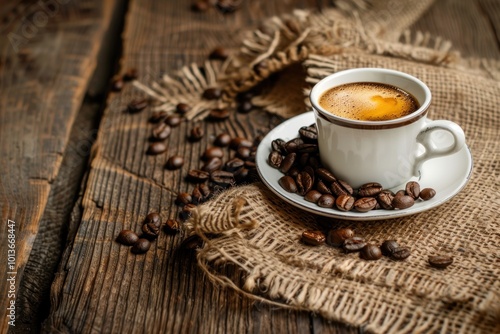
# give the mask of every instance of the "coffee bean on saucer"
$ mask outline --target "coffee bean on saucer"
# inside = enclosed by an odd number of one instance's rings
[[[379,183],[373,182],[369,183],[367,183],[362,185],[358,190],[358,195],[361,197],[371,197],[375,196],[381,192],[382,191],[382,187]]]
[[[326,242],[327,244],[335,247],[339,247],[343,245],[345,240],[349,239],[353,237],[354,237],[354,232],[352,229],[348,228],[342,228],[340,229],[333,229],[328,232]]]
[[[285,174],[292,177],[295,179],[299,173],[300,171],[298,167],[297,166],[293,166],[288,170],[289,171]]]
[[[343,244],[342,246],[345,252],[355,252],[359,251],[366,246],[366,243],[363,237],[353,237],[352,238],[346,239]]]
[[[426,201],[432,198],[436,195],[436,191],[434,189],[430,188],[425,188],[421,190],[419,195],[422,200]]]
[[[286,143],[284,140],[280,139],[276,139],[271,142],[272,150],[277,151],[283,155],[289,154],[288,153],[286,150]]]
[[[410,256],[411,255],[411,251],[410,248],[406,247],[399,247],[394,250],[391,255],[391,259],[395,260],[396,261],[400,261],[404,260]]]
[[[301,239],[304,243],[309,245],[316,246],[323,244],[325,241],[325,236],[322,231],[312,230],[307,230],[302,233]]]
[[[379,204],[383,209],[390,210],[391,210],[395,208],[392,206],[392,201],[394,198],[394,194],[390,191],[386,190],[382,190],[377,196],[377,200]]]
[[[332,194],[331,190],[322,182],[324,181],[318,180],[316,184],[316,190],[323,194]]]
[[[297,192],[297,187],[294,179],[290,176],[284,176],[280,178],[278,182],[282,188],[288,192],[293,193]]]
[[[282,163],[283,159],[282,155],[277,151],[271,151],[268,158],[269,165],[274,168],[279,169]]]
[[[334,206],[335,202],[335,197],[329,194],[323,194],[318,200],[317,205],[321,207],[327,208],[331,208]]]
[[[361,198],[356,200],[353,205],[355,210],[359,212],[367,212],[375,208],[375,207],[377,203],[376,199],[372,197],[363,197]]]
[[[398,242],[395,240],[385,240],[380,247],[383,255],[387,256],[391,256],[394,252],[394,251],[400,247]]]
[[[373,244],[368,244],[360,250],[360,257],[365,260],[377,260],[381,258],[382,257],[382,253],[379,247]]]
[[[176,155],[174,155],[169,158],[166,163],[166,168],[170,170],[174,170],[178,169],[182,167],[184,163],[184,158],[180,156]]]
[[[221,133],[215,138],[214,143],[215,146],[224,147],[228,146],[230,144],[231,138],[228,133]]]
[[[319,199],[322,195],[319,191],[315,190],[311,190],[305,194],[304,199],[308,201],[313,203],[317,203]]]
[[[317,142],[318,136],[316,127],[308,126],[303,126],[305,127],[301,127],[298,132],[299,132],[300,138],[306,142]]]
[[[440,255],[436,255],[438,256],[429,256],[428,258],[428,262],[432,267],[440,269],[443,269],[447,267],[453,263],[453,258],[450,256]]]
[[[334,175],[328,170],[324,168],[318,168],[316,171],[316,175],[322,180],[328,184],[332,183],[332,182],[336,181],[336,179]]]
[[[420,186],[418,182],[414,181],[411,181],[406,184],[405,191],[407,195],[412,197],[414,200],[419,198],[420,190]]]
[[[137,254],[141,254],[145,253],[150,249],[151,243],[148,239],[144,238],[141,238],[132,246],[131,251],[132,253]]]
[[[354,206],[355,198],[351,196],[346,194],[341,194],[343,195],[338,196],[335,203],[337,208],[341,211],[348,211],[352,210],[353,206]]]
[[[392,202],[392,206],[396,209],[400,209],[400,210],[408,208],[414,205],[414,201],[413,197],[406,195],[396,195],[393,200]]]
[[[157,155],[162,153],[166,151],[167,150],[167,146],[162,142],[155,142],[150,144],[146,153],[150,155]]]
[[[131,101],[128,105],[128,111],[131,113],[136,113],[144,109],[148,106],[148,103],[146,99],[138,99]]]
[[[282,162],[279,170],[283,173],[287,173],[290,169],[295,163],[296,158],[297,154],[295,153],[290,153],[286,155]]]
[[[297,150],[298,146],[304,143],[302,139],[298,138],[296,138],[286,142],[285,147],[286,151],[289,153],[297,152]]]
[[[297,191],[298,194],[303,196],[311,190],[313,185],[313,181],[309,173],[305,172],[302,172],[297,175],[296,179]],[[334,198],[332,204],[333,207],[334,202]],[[327,196],[332,196],[330,195],[324,195]]]
[[[176,106],[176,112],[181,115],[184,115],[191,110],[191,108],[188,104],[184,103],[178,103]]]
[[[139,238],[137,234],[134,232],[130,230],[125,229],[120,232],[116,239],[116,241],[124,245],[129,246],[130,246],[136,243]]]

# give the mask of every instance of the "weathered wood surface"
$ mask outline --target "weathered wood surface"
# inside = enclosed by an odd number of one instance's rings
[[[6,277],[15,276],[16,297],[22,294],[34,296],[38,291],[19,291],[24,269],[30,255],[52,187],[61,165],[63,154],[67,146],[71,129],[96,64],[96,58],[102,43],[102,38],[109,24],[116,1],[103,2],[97,1],[76,2],[60,1],[12,1],[8,3],[4,1],[0,7],[0,157],[0,222],[0,250],[2,267],[0,277],[0,320],[0,332],[7,332],[8,303],[13,300],[7,293],[12,289]],[[10,269],[7,265],[7,250],[8,220],[15,222],[15,267]],[[53,268],[46,273],[52,280]],[[19,317],[20,310],[18,305],[16,317]],[[18,274],[7,274],[14,271]]]

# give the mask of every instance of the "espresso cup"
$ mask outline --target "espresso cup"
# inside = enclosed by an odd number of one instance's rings
[[[452,154],[461,150],[465,144],[465,135],[460,126],[448,120],[428,120],[427,114],[431,101],[431,93],[428,87],[420,80],[408,74],[394,70],[375,68],[356,68],[335,73],[324,78],[314,86],[310,94],[310,100],[314,111],[318,133],[318,142],[322,163],[340,179],[357,188],[368,182],[377,182],[388,189],[400,186],[413,177],[420,177],[421,166],[426,160]],[[319,99],[328,90],[334,87],[354,83],[375,83],[393,86],[410,94],[418,104],[418,109],[408,115],[394,119],[379,121],[369,121],[340,117],[320,106]]]

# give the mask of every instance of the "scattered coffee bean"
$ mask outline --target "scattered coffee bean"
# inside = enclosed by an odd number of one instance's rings
[[[192,192],[191,195],[192,200],[191,202],[196,205],[200,204],[203,200],[203,196],[199,188],[200,187],[195,187]]]
[[[450,256],[440,255],[436,255],[438,256],[429,256],[428,258],[428,262],[432,267],[436,268],[443,269],[447,267],[453,263],[453,258]]]
[[[134,232],[130,230],[125,229],[120,232],[116,239],[116,241],[124,245],[129,246],[130,246],[136,243],[139,238],[137,234]]]
[[[210,175],[208,172],[200,170],[195,169],[188,171],[188,179],[192,181],[197,183],[201,183],[206,181],[209,179]]]
[[[216,170],[210,174],[210,178],[212,182],[221,186],[229,186],[235,183],[234,174],[226,171],[219,170]]]
[[[359,212],[367,212],[375,208],[375,207],[377,203],[376,199],[372,197],[363,197],[361,198],[356,200],[353,205],[355,210]]]
[[[422,200],[426,201],[432,198],[436,195],[436,191],[434,189],[430,188],[425,188],[421,190],[419,195]]]
[[[196,205],[195,205],[191,203],[190,204],[186,204],[183,208],[179,213],[179,217],[182,221],[186,221],[187,220],[191,217],[192,213],[192,211],[196,209]]]
[[[271,167],[278,169],[279,169],[283,160],[283,158],[281,154],[277,151],[274,151],[274,150],[269,154],[268,161]]]
[[[249,147],[247,147],[241,146],[243,147],[239,147],[236,152],[236,156],[240,158],[245,160],[250,158],[251,156],[251,151]]]
[[[414,201],[413,197],[406,195],[396,195],[393,200],[392,202],[392,206],[396,209],[405,209],[410,207],[414,205]]]
[[[188,104],[184,103],[180,103],[176,105],[176,112],[181,115],[184,115],[191,110],[191,108]]]
[[[201,248],[203,245],[203,241],[198,235],[194,234],[193,234],[182,241],[181,245],[179,247],[180,249],[187,250],[195,250]]]
[[[175,201],[176,204],[180,206],[187,205],[185,204],[190,204],[192,200],[192,198],[190,194],[186,192],[183,192],[179,193]]]
[[[238,158],[234,158],[226,162],[225,167],[225,169],[229,172],[233,172],[233,173],[242,168],[245,166],[245,162],[242,160]]]
[[[170,170],[174,170],[178,169],[182,167],[184,163],[184,158],[180,156],[176,155],[175,156],[171,156],[167,161],[166,164],[166,168]]]
[[[246,168],[239,168],[234,174],[235,179],[238,183],[242,183],[243,182],[248,178],[250,174],[250,170]]]
[[[420,186],[418,182],[414,181],[411,181],[406,184],[405,191],[407,195],[412,197],[414,200],[419,198],[420,190]]]
[[[313,181],[310,175],[306,172],[300,172],[297,176],[296,178],[297,192],[299,195],[303,196],[311,190],[313,186]],[[334,199],[332,202],[332,207],[334,203]],[[332,196],[330,195],[323,195],[326,196]]]
[[[217,136],[214,141],[214,145],[221,147],[225,147],[229,145],[231,140],[231,137],[226,133],[222,133]]]
[[[221,46],[217,46],[219,47],[216,47],[211,51],[209,55],[209,59],[220,60],[224,60],[228,58],[229,54],[227,50],[223,47]]]
[[[223,162],[219,157],[213,157],[208,160],[205,163],[201,168],[202,170],[210,173],[216,170],[221,169]]]
[[[209,113],[208,118],[209,120],[219,122],[217,121],[222,121],[228,119],[230,116],[230,112],[226,109],[212,109]]]
[[[199,0],[197,1],[191,5],[191,10],[195,12],[205,12],[209,10],[210,8],[210,4],[205,0]]]
[[[128,105],[128,111],[131,113],[136,113],[143,110],[144,109],[148,106],[148,103],[146,99],[138,99],[131,101]]]
[[[395,240],[387,240],[383,242],[380,248],[381,248],[382,254],[386,256],[391,256],[394,252],[394,251],[400,247],[398,242]]]
[[[335,202],[335,198],[333,195],[327,194],[323,194],[318,200],[317,205],[321,207],[327,208],[331,208],[334,206]]]
[[[149,122],[154,123],[158,123],[161,121],[165,120],[165,118],[169,115],[164,111],[156,111],[152,113],[149,119]]]
[[[253,105],[250,100],[246,100],[241,102],[240,102],[238,106],[237,111],[242,114],[246,114],[253,110]]]
[[[379,183],[373,182],[372,183],[368,183],[361,186],[358,190],[358,192],[359,196],[364,197],[372,197],[377,195],[378,194],[382,191],[382,187]]]
[[[111,90],[115,92],[119,92],[123,89],[124,85],[124,81],[120,78],[116,78],[112,81],[111,86]]]
[[[222,158],[224,155],[224,151],[219,147],[217,147],[213,146],[215,147],[210,147],[206,149],[202,156],[202,159],[207,161],[215,157],[220,158]]]
[[[189,140],[194,142],[202,139],[204,134],[204,130],[200,126],[196,126],[191,129],[189,137]]]
[[[373,244],[367,244],[366,246],[362,248],[360,252],[360,256],[362,259],[369,260],[377,260],[381,258],[382,257],[382,253],[379,247]]]
[[[143,236],[150,240],[156,239],[158,235],[160,230],[161,225],[161,221],[155,222],[157,221],[148,221],[150,222],[145,222],[142,226],[142,228]]]
[[[346,239],[343,244],[342,246],[345,252],[355,252],[359,251],[366,246],[366,244],[365,240],[361,237],[351,237],[353,238]]]
[[[305,194],[304,199],[308,201],[313,203],[317,203],[319,199],[322,195],[319,191],[315,190],[311,190]]]
[[[411,251],[410,248],[406,247],[399,247],[394,250],[391,255],[391,259],[395,260],[396,261],[400,261],[404,260],[410,256],[411,255]]]
[[[278,182],[282,188],[288,192],[293,193],[297,192],[297,187],[294,179],[290,176],[284,176],[280,178]]]
[[[324,168],[319,168],[316,170],[316,174],[320,179],[329,184],[335,181],[337,181],[336,180],[335,176],[331,172]]]
[[[328,232],[326,242],[328,245],[336,247],[340,247],[344,244],[345,240],[349,239],[354,237],[354,232],[352,229],[348,228],[343,228],[339,229],[333,229]]]
[[[145,238],[141,238],[132,246],[131,251],[132,253],[137,254],[141,254],[146,253],[150,248],[151,246],[151,242],[147,239]]]
[[[170,115],[165,119],[165,123],[172,127],[176,127],[179,126],[182,120],[182,119],[179,115],[171,114],[173,115]]]
[[[236,137],[232,139],[231,140],[229,144],[230,149],[235,150],[235,151],[242,147],[251,148],[253,145],[252,141],[249,140],[245,138],[240,137]]]
[[[301,239],[304,243],[309,245],[316,246],[323,244],[325,241],[325,236],[322,231],[312,230],[307,230],[302,233]]]
[[[279,170],[283,173],[287,173],[294,164],[296,159],[296,153],[290,153],[286,155],[282,162]]]
[[[208,199],[211,195],[211,191],[209,187],[206,183],[203,183],[198,186],[204,198],[204,199]]]
[[[337,208],[341,211],[349,211],[353,209],[355,198],[349,195],[345,194],[340,194],[342,195],[338,196],[335,203]]]
[[[216,8],[222,13],[225,14],[229,14],[234,12],[241,6],[242,0],[217,0],[216,4]]]
[[[178,222],[176,220],[172,219],[168,219],[165,223],[165,231],[170,234],[175,234],[179,232],[180,230],[180,226]]]
[[[171,132],[171,127],[168,125],[164,123],[160,123],[159,125],[155,127],[152,131],[152,135],[151,139],[154,140],[164,140],[166,139],[170,136]]]
[[[150,144],[146,153],[150,155],[157,155],[162,153],[166,151],[167,150],[167,146],[162,142],[154,142]]]
[[[128,68],[130,69],[127,69],[123,76],[123,80],[128,81],[134,80],[137,79],[138,75],[138,73],[137,69],[133,68]]]
[[[207,88],[203,93],[202,97],[206,99],[211,100],[219,99],[222,95],[222,90],[219,88]]]

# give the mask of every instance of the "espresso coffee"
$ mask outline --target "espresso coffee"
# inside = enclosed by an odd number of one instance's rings
[[[341,85],[334,87],[324,92],[319,99],[319,105],[326,110],[334,115],[344,118],[365,121],[382,121],[395,119],[403,117],[412,113],[419,109],[419,104],[412,95],[397,87],[380,83],[364,82],[358,82]]]

